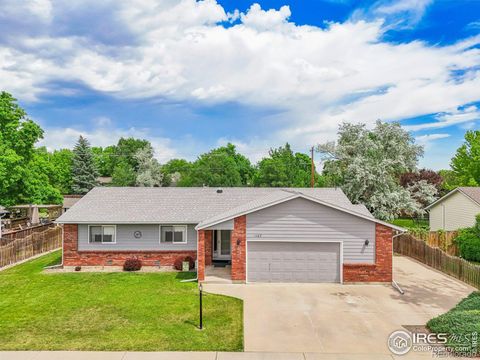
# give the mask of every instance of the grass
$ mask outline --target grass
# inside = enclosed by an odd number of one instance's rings
[[[60,251],[0,272],[0,350],[74,350],[189,351],[241,351],[243,347],[243,304],[241,300],[229,297],[204,293],[204,330],[198,330],[198,290],[196,282],[180,283],[181,279],[195,277],[194,273],[70,273],[45,274],[41,272],[44,266],[60,263]]]
[[[478,353],[480,350],[478,340],[472,344],[472,333],[476,333],[480,336],[480,292],[475,291],[459,303],[452,309],[446,313],[432,319],[427,323],[427,327],[434,333],[447,333],[449,336],[447,345],[456,352],[462,353],[469,352]]]
[[[390,222],[393,224],[401,227],[408,228],[427,228],[428,230],[429,224],[429,223],[427,219],[421,219],[403,218],[399,218],[392,221]]]

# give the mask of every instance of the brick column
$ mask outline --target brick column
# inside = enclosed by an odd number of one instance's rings
[[[64,224],[63,227],[63,266],[74,266],[78,265],[78,252],[77,254],[78,246],[78,224]]]
[[[234,219],[234,228],[231,234],[231,279],[235,281],[246,281],[246,215],[238,217]]]
[[[376,257],[377,275],[380,280],[379,281],[391,282],[393,277],[392,273],[393,271],[393,262],[392,243],[393,229],[391,228],[377,223],[375,231],[376,231]]]
[[[198,235],[197,256],[197,275],[198,281],[204,281],[205,277],[205,252],[206,230],[198,230]]]
[[[213,257],[213,242],[212,244],[213,238],[213,230],[205,230],[205,241],[204,245],[205,249],[205,266],[209,266],[212,265]]]

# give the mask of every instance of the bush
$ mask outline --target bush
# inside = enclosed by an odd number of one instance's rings
[[[190,270],[193,269],[195,264],[194,260],[191,256],[188,256],[184,257],[179,257],[175,260],[174,264],[174,268],[177,270],[181,271],[183,268],[183,263],[184,261],[188,261],[189,263],[189,268]]]
[[[466,260],[480,262],[480,237],[474,228],[466,228],[464,229],[460,229],[457,236],[455,240],[460,252],[460,256]]]
[[[462,300],[456,305],[454,309],[457,310],[480,310],[480,292],[476,291],[474,292],[473,292],[468,296]]]
[[[129,258],[124,262],[123,269],[125,271],[137,271],[141,269],[142,268],[142,264],[141,260],[134,258]]]
[[[476,222],[474,226],[469,228],[460,229],[457,236],[454,240],[459,249],[461,257],[467,260],[472,261],[480,262],[480,213],[476,217]]]
[[[467,351],[477,354],[480,349],[479,344],[471,341],[472,333],[476,332],[480,334],[480,292],[477,291],[470,294],[467,298],[463,299],[460,303],[448,312],[444,314],[432,319],[427,323],[427,327],[434,333],[445,333],[449,334],[447,345],[461,354]]]

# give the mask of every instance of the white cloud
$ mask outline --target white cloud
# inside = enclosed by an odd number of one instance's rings
[[[47,23],[51,21],[52,17],[52,3],[48,0],[24,0],[20,1],[16,0],[2,0],[1,7],[2,11],[1,12],[0,19],[6,19],[17,16],[21,19],[25,20],[26,17],[31,19],[34,18],[39,21]]]
[[[254,3],[248,10],[244,15],[243,12],[240,16],[241,21],[245,26],[259,30],[272,30],[279,29],[282,25],[286,24],[288,19],[291,15],[291,12],[289,6],[285,5],[278,10],[270,9],[266,11],[262,9],[258,3]]]
[[[352,16],[352,20],[364,19],[369,20],[381,17],[383,19],[386,27],[391,28],[412,28],[416,26],[423,17],[429,5],[433,4],[433,0],[379,0],[374,2],[368,7],[364,9],[359,9],[354,12]]]
[[[441,113],[435,117],[437,121],[426,123],[421,124],[404,126],[404,128],[410,131],[418,131],[422,130],[429,129],[443,128],[455,125],[461,125],[469,127],[469,125],[480,119],[480,110],[475,106],[469,106],[464,109]]]
[[[44,139],[39,142],[38,146],[46,146],[49,151],[56,149],[68,148],[72,149],[79,137],[81,135],[87,138],[92,146],[98,146],[105,147],[116,143],[122,137],[131,137],[149,140],[155,151],[155,157],[162,163],[180,155],[174,148],[171,139],[167,138],[152,136],[149,133],[148,129],[137,129],[135,128],[123,129],[108,127],[106,123],[102,126],[98,126],[88,130],[78,129],[69,127],[65,128],[56,127],[52,128],[46,128],[45,131]]]
[[[423,135],[415,137],[416,142],[421,145],[425,147],[426,149],[430,148],[435,141],[440,139],[444,139],[450,137],[450,134],[442,133],[434,133],[436,134],[431,134]]]
[[[430,1],[376,2],[372,8],[375,16],[350,20],[344,23],[332,23],[325,29],[313,26],[298,26],[288,20],[291,14],[288,5],[277,9],[263,9],[256,3],[246,12],[229,14],[214,0],[197,1],[191,0],[128,0],[108,2],[110,12],[96,20],[92,14],[96,1],[74,2],[75,14],[85,13],[85,21],[100,22],[107,27],[114,22],[132,37],[125,43],[101,41],[80,32],[54,32],[56,21],[62,17],[64,4],[37,16],[44,20],[36,33],[25,32],[16,36],[14,43],[0,44],[0,82],[4,88],[23,100],[34,101],[51,90],[52,83],[79,83],[88,88],[120,98],[157,98],[183,102],[218,103],[232,101],[249,106],[272,107],[281,111],[268,119],[272,131],[245,144],[246,148],[258,149],[266,144],[273,146],[288,141],[300,147],[334,138],[339,124],[344,121],[374,124],[375,120],[398,120],[433,113],[443,113],[432,125],[410,126],[410,130],[445,127],[449,124],[468,123],[475,116],[455,109],[479,100],[480,76],[480,51],[474,46],[480,44],[480,37],[473,37],[448,46],[434,46],[418,41],[396,44],[382,41],[386,16],[410,13],[415,20],[424,13]],[[97,130],[91,132],[95,141],[101,142],[105,133]],[[464,71],[461,80],[452,76],[452,70]],[[225,27],[220,23],[238,19],[233,26]],[[10,6],[22,3],[10,1]]]

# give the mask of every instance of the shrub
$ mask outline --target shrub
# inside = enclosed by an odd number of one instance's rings
[[[463,299],[456,305],[454,309],[457,310],[480,310],[480,293],[479,291],[475,291],[470,294],[470,295]]]
[[[465,259],[471,261],[480,261],[480,237],[474,228],[466,228],[464,229],[460,229],[457,236],[455,240],[460,252],[460,256]]]
[[[192,257],[191,256],[188,256],[184,257],[179,257],[175,260],[174,264],[174,268],[179,271],[183,269],[183,263],[184,261],[188,261],[189,263],[189,269],[193,269],[195,263]]]
[[[452,309],[448,312],[432,319],[427,323],[427,327],[434,333],[445,333],[449,334],[447,345],[455,351],[463,353],[467,350],[475,354],[480,350],[478,342],[471,341],[472,333],[480,333],[480,292],[477,291],[472,293]]]
[[[124,262],[123,269],[125,271],[137,271],[141,269],[142,268],[142,264],[141,260],[134,258],[129,258]]]

